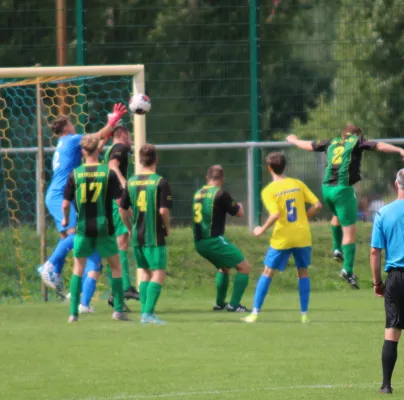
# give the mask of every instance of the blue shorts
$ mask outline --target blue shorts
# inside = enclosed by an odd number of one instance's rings
[[[62,226],[63,214],[62,207],[63,197],[63,193],[55,192],[51,191],[46,194],[45,203],[48,210],[54,219],[56,227],[59,232],[63,232],[69,229],[76,228],[77,218],[77,212],[75,207],[73,203],[71,203],[70,212],[69,224],[65,227]]]
[[[285,270],[287,263],[292,253],[294,258],[296,267],[299,268],[307,268],[311,263],[311,246],[306,247],[286,249],[284,250],[278,250],[271,248],[268,249],[264,262],[265,266],[269,268],[281,271]]]
[[[99,272],[102,272],[103,268],[102,262],[102,258],[101,257],[97,251],[95,251],[92,255],[87,258],[85,269],[85,274],[89,274],[87,273],[93,271]]]

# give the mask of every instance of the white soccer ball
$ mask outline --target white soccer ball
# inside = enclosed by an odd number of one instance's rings
[[[137,114],[141,115],[146,113],[150,111],[151,107],[151,101],[149,97],[144,94],[135,94],[135,95],[131,97],[129,104],[129,108],[131,112]]]

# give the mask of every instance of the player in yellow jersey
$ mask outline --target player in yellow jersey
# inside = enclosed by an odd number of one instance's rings
[[[269,289],[271,282],[276,270],[284,271],[291,255],[293,254],[299,277],[299,289],[302,323],[308,323],[307,313],[310,295],[310,280],[308,270],[311,260],[311,234],[308,220],[319,212],[322,206],[318,199],[302,181],[284,176],[286,162],[284,154],[279,152],[269,153],[266,159],[268,169],[272,176],[273,182],[267,185],[262,192],[262,200],[270,216],[263,226],[259,226],[254,229],[254,235],[258,237],[265,233],[269,228],[275,224],[269,247],[264,262],[264,270],[257,284],[254,300],[253,310],[250,315],[241,320],[250,323],[256,322],[259,313]],[[312,206],[306,211],[306,203]]]

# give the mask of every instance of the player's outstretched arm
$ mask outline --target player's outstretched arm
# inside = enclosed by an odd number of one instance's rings
[[[374,291],[375,295],[379,297],[383,297],[384,293],[384,286],[381,275],[381,249],[371,247],[370,254],[370,266],[373,278],[373,283]]]
[[[313,151],[313,149],[312,142],[310,141],[300,140],[296,135],[292,134],[290,135],[288,135],[286,139],[289,143],[291,143],[300,148],[307,151]]]
[[[396,153],[400,154],[403,159],[404,157],[404,149],[401,148],[390,144],[381,142],[377,142],[376,149],[377,151],[387,153]]]
[[[319,213],[322,208],[322,206],[321,202],[318,202],[314,204],[307,210],[307,218],[309,219],[313,217]]]
[[[127,113],[127,110],[124,104],[119,103],[114,105],[113,112],[112,114],[109,114],[108,119],[106,126],[96,133],[93,135],[97,135],[100,140],[101,141],[107,138],[111,135],[112,130],[125,113]]]
[[[263,226],[257,226],[254,230],[253,232],[256,237],[259,237],[263,234],[280,218],[280,214],[279,213],[275,213],[269,216],[269,217]]]

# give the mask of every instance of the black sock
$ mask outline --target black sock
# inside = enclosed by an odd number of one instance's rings
[[[391,385],[391,379],[397,358],[397,350],[398,342],[387,340],[385,340],[382,350],[382,358],[383,380],[383,386]]]

